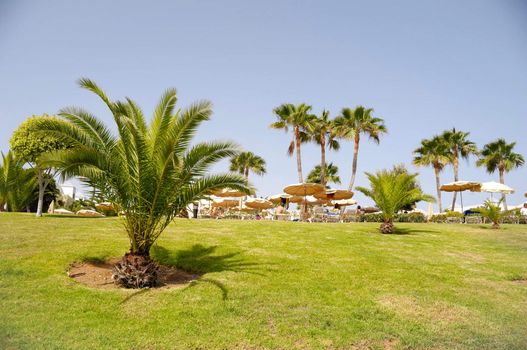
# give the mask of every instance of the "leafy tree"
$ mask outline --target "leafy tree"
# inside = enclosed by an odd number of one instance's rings
[[[356,189],[372,199],[376,205],[382,212],[384,222],[380,226],[381,233],[393,233],[394,229],[393,220],[397,212],[419,201],[423,201],[434,202],[434,197],[424,194],[416,182],[416,178],[418,174],[409,174],[396,168],[391,170],[383,170],[379,171],[374,174],[369,173],[365,173],[369,180],[371,188],[357,187]]]
[[[364,134],[366,135],[377,144],[380,142],[380,136],[388,132],[383,119],[373,116],[374,109],[366,108],[362,106],[358,106],[354,109],[348,108],[343,108],[340,115],[335,120],[335,124],[339,137],[346,139],[352,139],[354,142],[354,149],[352,165],[352,176],[350,181],[349,190],[353,189],[356,176],[358,156],[361,135]]]
[[[321,162],[319,167],[320,175],[318,182],[325,186],[326,184],[326,160],[325,156],[326,152],[326,145],[329,149],[338,150],[340,147],[339,143],[336,138],[336,130],[334,120],[329,119],[329,111],[324,110],[320,117],[314,118],[313,122],[308,131],[310,138],[321,147]]]
[[[34,196],[34,191],[38,188],[35,175],[33,169],[24,169],[23,167],[25,162],[19,158],[15,157],[12,151],[10,151],[5,155],[1,153],[2,161],[0,165],[0,205],[2,208],[7,207],[8,211],[15,211],[29,210],[30,203]]]
[[[256,155],[252,152],[242,152],[238,154],[231,158],[230,163],[230,170],[237,172],[244,176],[245,179],[248,183],[249,172],[251,171],[258,175],[264,175],[266,172],[266,163],[264,159],[260,156]]]
[[[442,133],[441,137],[447,145],[449,152],[449,158],[454,170],[454,180],[457,181],[459,180],[459,161],[460,157],[464,159],[468,159],[470,155],[478,155],[478,150],[476,144],[468,139],[470,133],[468,132],[457,131],[454,127],[452,130],[448,130]],[[454,192],[452,204],[451,211],[454,211],[456,201],[457,197],[457,192]]]
[[[513,151],[514,147],[517,143],[513,142],[508,144],[505,139],[501,138],[487,144],[482,148],[480,159],[476,162],[477,166],[481,167],[481,166],[485,167],[488,173],[491,174],[498,170],[499,174],[499,180],[501,184],[504,184],[504,176],[505,172],[509,172],[524,165],[524,157],[520,154]],[[502,193],[502,200],[504,204],[504,209],[507,210],[507,205],[505,195]]]
[[[30,165],[35,171],[39,189],[38,196],[38,204],[36,212],[37,217],[42,216],[45,192],[48,185],[55,174],[55,169],[43,163],[42,160],[43,155],[50,152],[67,148],[69,145],[51,134],[42,132],[40,133],[36,132],[36,127],[42,122],[53,122],[57,118],[46,115],[34,116],[25,120],[14,132],[10,140],[10,145],[16,157],[22,159]]]
[[[435,136],[430,139],[425,139],[421,141],[421,146],[414,150],[414,155],[413,164],[417,166],[432,166],[435,174],[437,196],[439,208],[439,212],[442,212],[442,206],[440,185],[440,173],[444,168],[448,164],[451,162],[450,154],[447,144],[441,136]]]
[[[80,108],[65,108],[59,114],[61,119],[40,119],[37,124],[38,131],[49,133],[74,145],[73,149],[56,151],[46,157],[46,162],[60,169],[64,177],[83,176],[97,183],[105,182],[112,188],[110,201],[124,214],[124,224],[130,243],[130,250],[114,268],[114,280],[123,286],[137,288],[155,285],[157,277],[157,265],[150,259],[150,248],[167,226],[187,205],[206,196],[212,190],[227,187],[249,193],[244,177],[233,174],[207,174],[210,166],[222,159],[235,155],[238,151],[237,146],[229,142],[209,142],[190,145],[200,123],[209,120],[212,113],[211,104],[205,101],[195,103],[183,110],[175,109],[177,97],[175,89],[168,89],[162,96],[154,111],[151,121],[147,123],[141,109],[133,100],[112,101],[102,89],[89,79],[80,79],[80,86],[98,95],[110,110],[117,130],[117,137],[95,116]]]
[[[307,129],[311,128],[314,122],[315,116],[310,113],[312,107],[303,103],[298,105],[288,104],[283,104],[275,108],[273,111],[278,120],[270,125],[271,128],[277,129],[281,129],[288,132],[289,128],[293,128],[293,139],[288,148],[288,155],[292,155],[295,149],[296,151],[298,179],[301,184],[303,180],[301,157],[301,150],[300,145],[310,139],[306,131]]]
[[[501,200],[496,204],[489,200],[486,200],[482,208],[474,208],[474,211],[478,211],[482,216],[486,218],[493,223],[492,228],[495,229],[499,229],[500,225],[503,215],[501,211],[500,204],[501,206]]]
[[[326,183],[331,183],[340,184],[341,180],[338,174],[338,167],[332,163],[327,163],[329,164],[325,164],[325,175]],[[309,183],[322,183],[321,165],[316,165],[313,170],[309,173],[306,181]]]

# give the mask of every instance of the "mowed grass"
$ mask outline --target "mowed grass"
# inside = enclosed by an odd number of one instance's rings
[[[115,257],[124,254],[129,245],[120,218],[93,219],[46,217],[37,220],[32,215],[0,213],[0,348],[157,349],[467,349],[527,349],[527,284],[517,280],[527,279],[527,226],[507,226],[497,231],[484,226],[472,225],[399,224],[399,235],[380,235],[375,224],[315,224],[284,222],[208,220],[177,220],[166,229],[153,250],[153,256],[164,263],[203,273],[202,279],[183,288],[154,290],[95,290],[73,281],[66,274],[69,264],[75,261]]]

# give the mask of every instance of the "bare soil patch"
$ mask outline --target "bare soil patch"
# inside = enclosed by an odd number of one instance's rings
[[[78,282],[93,288],[110,290],[111,289],[120,289],[121,287],[117,286],[112,279],[112,267],[121,259],[114,258],[104,262],[78,262],[71,264],[67,275]],[[171,266],[159,265],[158,275],[159,281],[157,288],[175,288],[182,287],[195,280],[199,279],[202,275],[189,273]]]

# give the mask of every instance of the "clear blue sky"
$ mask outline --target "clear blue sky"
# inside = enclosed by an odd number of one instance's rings
[[[10,135],[19,123],[32,114],[54,113],[64,106],[75,105],[87,108],[109,123],[109,114],[95,97],[76,87],[78,77],[89,77],[98,82],[112,98],[133,97],[149,114],[165,87],[173,86],[178,89],[181,107],[196,99],[210,99],[214,104],[214,118],[199,131],[198,140],[231,139],[268,160],[268,174],[263,177],[251,176],[261,196],[280,192],[283,186],[297,181],[294,158],[285,156],[290,136],[267,127],[274,119],[272,108],[284,102],[312,104],[316,112],[329,108],[334,117],[342,107],[361,104],[375,109],[377,115],[385,119],[390,132],[378,146],[364,139],[359,156],[359,176],[356,184],[366,185],[363,173],[403,162],[411,167],[412,152],[422,139],[452,127],[471,132],[471,139],[480,146],[499,137],[517,142],[517,151],[527,156],[527,5],[521,1],[263,1],[258,3],[250,1],[18,1],[0,0],[0,149],[6,152]],[[345,143],[340,152],[327,154],[329,159],[339,166],[344,187],[348,183],[351,171],[352,144]],[[527,166],[506,175],[506,183],[518,190],[508,203],[519,204],[527,188]],[[461,166],[461,179],[497,181],[497,175],[488,175],[471,161]],[[306,172],[319,162],[319,151],[313,144],[303,147],[303,162]],[[435,194],[433,170],[419,168],[421,184],[428,193]],[[481,194],[466,194],[464,203],[473,204],[486,197]],[[452,181],[452,172],[448,168],[442,175],[444,182]],[[227,163],[222,163],[216,169],[227,170]]]

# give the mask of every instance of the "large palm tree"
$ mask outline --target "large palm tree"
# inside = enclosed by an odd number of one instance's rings
[[[175,88],[166,90],[154,111],[151,121],[147,123],[142,111],[133,100],[113,101],[92,80],[80,79],[80,86],[98,95],[110,110],[116,126],[117,136],[98,118],[79,108],[65,108],[59,114],[60,120],[41,120],[38,125],[40,132],[53,134],[73,144],[73,149],[53,152],[46,157],[47,162],[61,170],[63,177],[81,176],[91,179],[96,183],[105,182],[112,188],[110,201],[114,203],[124,215],[124,224],[130,243],[130,250],[114,268],[114,280],[119,284],[129,287],[144,287],[155,285],[157,265],[150,259],[150,248],[169,223],[190,203],[206,196],[210,190],[227,187],[249,192],[244,177],[234,174],[208,174],[209,166],[224,158],[237,154],[237,147],[229,142],[210,142],[191,145],[194,134],[201,123],[209,119],[212,113],[211,104],[205,101],[198,102],[183,110],[175,109],[177,97]]]
[[[374,109],[366,108],[362,106],[358,106],[354,109],[348,108],[343,108],[340,115],[335,120],[336,129],[340,137],[347,139],[353,139],[354,143],[354,149],[352,165],[352,174],[349,186],[349,190],[353,189],[356,176],[358,155],[361,135],[365,134],[372,140],[378,144],[380,141],[380,135],[387,133],[387,129],[383,119],[373,116]]]
[[[451,163],[453,167],[454,173],[454,181],[459,181],[459,162],[460,158],[469,160],[468,159],[470,155],[478,155],[478,150],[476,144],[468,139],[470,132],[457,131],[454,127],[452,130],[448,130],[443,132],[441,136],[446,143],[448,148],[450,152],[450,157]],[[451,210],[454,211],[456,201],[457,197],[457,192],[454,192]]]
[[[266,172],[266,164],[265,160],[261,157],[257,155],[252,152],[246,151],[247,152],[242,152],[232,157],[230,161],[230,171],[237,172],[244,176],[245,179],[248,183],[249,172],[251,171],[258,175],[264,175]]]
[[[513,151],[516,142],[507,143],[505,139],[500,138],[495,141],[489,143],[484,146],[481,152],[481,158],[476,162],[477,166],[484,166],[489,174],[493,173],[498,169],[500,183],[504,184],[504,173],[524,165],[524,157],[520,154]],[[505,195],[502,193],[502,200],[506,211],[507,209],[507,205]]]
[[[447,164],[451,161],[450,157],[450,153],[447,145],[442,138],[438,136],[435,136],[430,139],[425,139],[421,141],[421,146],[414,150],[414,155],[413,164],[417,166],[432,166],[434,170],[436,182],[436,187],[439,210],[439,212],[442,212],[442,206],[440,184],[440,173]]]
[[[288,155],[292,155],[295,150],[296,150],[298,180],[301,184],[303,181],[301,155],[301,151],[300,147],[301,143],[309,141],[309,137],[305,130],[311,128],[315,118],[310,112],[312,107],[303,103],[298,105],[290,104],[283,104],[275,108],[273,111],[278,120],[270,125],[271,128],[277,129],[281,129],[288,132],[289,128],[293,128],[293,139],[288,148]]]
[[[325,179],[325,183],[331,183],[340,184],[341,182],[340,176],[338,174],[338,167],[331,162],[325,164],[325,169],[324,173]],[[321,165],[316,165],[311,172],[307,176],[306,182],[313,183],[322,183],[322,176]]]
[[[394,230],[393,219],[397,212],[419,201],[426,201],[433,202],[434,198],[422,192],[416,181],[417,174],[410,174],[395,167],[393,170],[383,170],[379,171],[374,174],[369,173],[365,173],[370,182],[370,189],[358,186],[356,189],[372,199],[376,205],[382,212],[383,218],[383,222],[380,227],[381,233],[393,233]]]
[[[326,151],[326,145],[329,149],[338,150],[340,147],[339,143],[336,138],[336,129],[334,121],[329,118],[329,111],[324,110],[320,117],[315,118],[308,132],[313,141],[319,145],[321,149],[321,161],[319,169],[320,171],[320,178],[319,183],[325,186],[326,184],[326,157],[325,159]]]

